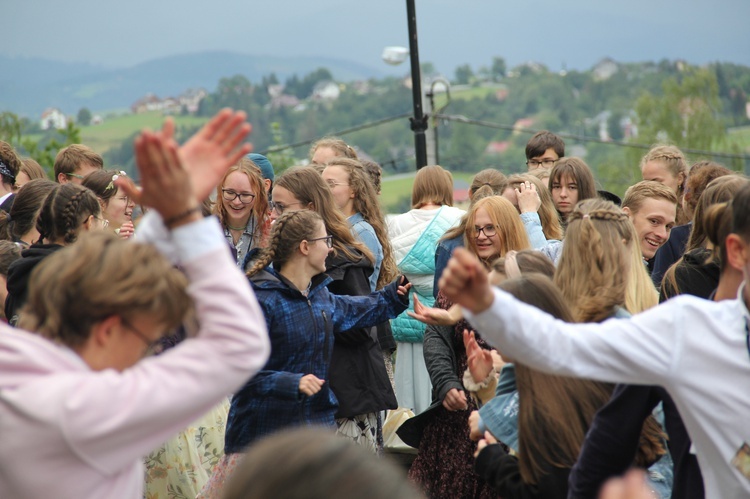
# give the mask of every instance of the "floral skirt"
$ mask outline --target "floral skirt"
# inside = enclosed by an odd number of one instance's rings
[[[223,492],[225,484],[231,477],[238,464],[245,455],[245,453],[236,453],[223,456],[214,468],[211,476],[195,499],[219,499],[223,497]]]
[[[147,456],[145,460],[146,471],[144,495],[145,499],[194,499],[211,475],[213,469],[224,455],[224,443],[225,429],[230,400],[226,399],[204,416]]]
[[[382,421],[380,413],[369,413],[348,418],[341,418],[336,420],[337,427],[336,434],[350,440],[356,444],[365,448],[374,454],[380,454],[383,449]]]

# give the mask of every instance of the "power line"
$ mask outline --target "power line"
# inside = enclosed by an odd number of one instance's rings
[[[539,131],[531,129],[499,124],[480,120],[471,119],[461,115],[454,115],[434,114],[434,118],[502,130],[515,131],[523,133],[533,134]],[[559,133],[555,132],[559,137],[570,139],[581,142],[589,142],[648,150],[654,145],[627,142],[616,140],[603,140],[598,138],[566,133]],[[750,155],[692,149],[680,148],[681,151],[685,153],[732,159],[741,159],[746,161],[750,160]]]
[[[411,116],[410,112],[405,113],[368,122],[332,133],[331,135],[337,136],[341,136],[365,129],[371,128],[393,121]],[[295,149],[302,146],[309,145],[318,140],[318,137],[312,139],[271,147],[260,154],[266,155],[269,153],[274,153],[290,149]]]

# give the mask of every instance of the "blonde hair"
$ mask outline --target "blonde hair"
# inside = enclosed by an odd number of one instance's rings
[[[337,137],[326,136],[313,143],[309,151],[309,158],[311,161],[317,149],[321,147],[326,147],[332,149],[337,157],[341,157],[353,159],[358,159],[358,156],[355,150],[342,139]]]
[[[451,173],[438,165],[430,165],[419,169],[414,179],[411,201],[412,208],[417,209],[427,204],[431,204],[453,206],[453,179]]]
[[[598,322],[612,315],[616,306],[624,306],[628,269],[632,257],[628,244],[634,243],[632,225],[626,214],[610,201],[593,198],[579,203],[571,213],[564,243],[554,280],[563,293],[577,322]]]
[[[55,342],[74,348],[86,342],[94,325],[111,316],[117,315],[127,319],[146,314],[169,329],[178,326],[192,308],[192,301],[187,292],[188,281],[184,274],[176,268],[151,245],[122,240],[113,234],[101,231],[84,234],[75,244],[58,251],[43,260],[31,274],[28,299],[20,315],[19,327],[39,334]]]
[[[282,173],[275,181],[274,188],[281,187],[289,191],[304,207],[312,205],[312,210],[316,211],[322,217],[328,233],[333,236],[333,249],[335,255],[342,254],[351,261],[358,261],[360,257],[353,249],[360,251],[369,262],[374,264],[374,258],[371,251],[362,243],[355,239],[351,232],[348,222],[336,206],[330,189],[316,170],[308,166],[292,167]]]
[[[309,210],[296,210],[294,211],[286,211],[274,222],[267,247],[263,249],[253,265],[246,273],[249,278],[273,263],[275,271],[280,271],[285,264],[289,262],[302,241],[314,238],[319,223],[323,223],[322,217],[316,212]]]
[[[496,229],[501,248],[499,254],[494,256],[493,259],[504,255],[511,250],[520,251],[531,247],[523,224],[514,206],[506,199],[500,196],[492,196],[478,200],[468,213],[464,238],[464,246],[476,255],[477,253],[475,224],[476,214],[479,209],[485,210]],[[489,266],[489,260],[484,264]]]
[[[337,157],[329,161],[326,167],[339,167],[347,173],[349,186],[354,193],[353,204],[354,211],[361,214],[366,222],[372,226],[376,236],[382,247],[383,257],[376,287],[379,289],[391,282],[398,274],[398,269],[394,257],[387,230],[387,226],[375,191],[369,176],[361,163],[357,160]]]
[[[625,308],[632,314],[637,314],[658,305],[659,299],[658,292],[644,264],[642,253],[638,240],[636,229],[630,222],[632,242],[628,244],[628,249],[631,259],[629,267],[629,272],[626,283],[625,302]]]
[[[508,177],[508,185],[516,188],[522,183],[527,181],[534,184],[541,201],[541,204],[538,213],[545,238],[549,240],[563,240],[563,231],[558,213],[549,190],[543,184],[540,179],[531,174],[515,174]]]
[[[230,167],[224,175],[216,190],[216,202],[213,209],[223,227],[227,227],[228,223],[228,214],[223,202],[223,195],[222,191],[228,178],[232,173],[237,172],[241,173],[247,176],[255,196],[253,202],[251,216],[256,220],[254,238],[257,242],[262,240],[264,235],[263,230],[265,225],[265,221],[269,210],[268,199],[260,169],[253,161],[247,158],[242,158],[238,163]]]
[[[639,212],[644,202],[649,199],[662,199],[672,204],[677,205],[678,199],[674,192],[668,186],[655,181],[645,180],[637,183],[629,187],[626,191],[621,204],[621,208],[627,208],[634,214]]]
[[[685,156],[680,149],[672,145],[657,145],[648,151],[642,158],[640,164],[641,172],[648,161],[657,161],[664,165],[667,170],[678,180],[682,177],[681,181],[679,182],[676,194],[678,199],[677,208],[676,225],[685,225],[689,220],[683,209],[681,201],[685,191],[687,176],[687,164]]]

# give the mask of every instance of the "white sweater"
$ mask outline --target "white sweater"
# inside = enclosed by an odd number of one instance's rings
[[[464,309],[465,317],[488,342],[519,362],[545,372],[617,383],[660,385],[665,387],[675,402],[693,442],[704,479],[706,497],[729,499],[750,496],[750,477],[743,476],[731,462],[744,443],[750,443],[750,357],[747,326],[750,321],[750,313],[742,299],[744,284],[736,300],[712,302],[689,296],[680,296],[630,319],[611,319],[601,324],[570,324],[562,322],[500,290],[494,290],[495,301],[488,310],[476,315]]]

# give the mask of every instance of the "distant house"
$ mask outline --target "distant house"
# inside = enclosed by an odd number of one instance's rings
[[[294,108],[300,104],[300,100],[296,96],[283,94],[278,95],[272,98],[269,104],[272,109],[287,108]]]
[[[208,94],[206,90],[202,88],[195,89],[191,88],[182,93],[178,98],[180,107],[184,107],[189,113],[195,113],[198,111],[200,103]]]
[[[154,94],[150,93],[135,102],[131,107],[131,111],[136,114],[153,111],[161,111],[165,114],[176,114],[182,112],[183,108],[188,112],[193,113],[197,112],[200,104],[201,100],[207,96],[208,92],[202,88],[196,89],[189,89],[176,98],[174,97],[168,97],[161,99]]]
[[[269,95],[272,99],[275,98],[282,96],[285,87],[281,84],[269,84],[267,90]]]
[[[103,123],[103,119],[101,115],[97,114],[93,116],[91,120],[91,125],[99,125]]]
[[[490,155],[497,155],[502,154],[507,151],[510,145],[510,141],[501,141],[503,142],[495,141],[491,141],[485,149],[485,154]]]
[[[40,122],[40,127],[42,130],[55,129],[65,129],[67,125],[67,119],[63,113],[57,108],[47,108],[42,114]]]
[[[312,99],[318,101],[333,101],[337,100],[341,92],[340,86],[331,80],[318,82],[314,87],[312,93]]]
[[[615,61],[610,58],[604,58],[597,63],[592,69],[592,72],[595,80],[600,81],[605,81],[611,77],[619,71],[619,65]]]
[[[531,128],[534,124],[534,118],[521,118],[514,123],[513,128],[513,133],[515,134],[520,133],[522,129],[527,129]]]

